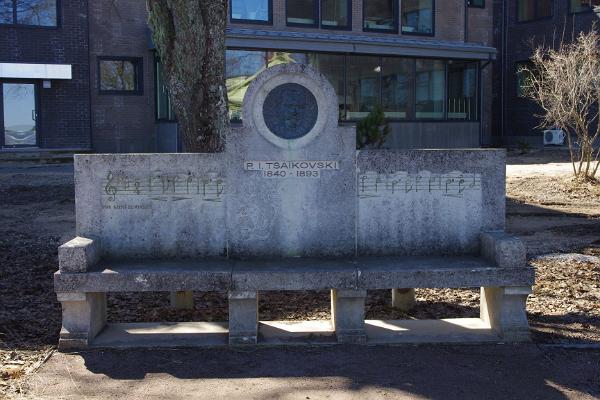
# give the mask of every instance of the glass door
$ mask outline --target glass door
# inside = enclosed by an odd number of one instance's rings
[[[2,88],[3,128],[3,145],[6,147],[36,146],[38,142],[37,137],[37,118],[36,85],[32,83],[11,83],[3,82]]]

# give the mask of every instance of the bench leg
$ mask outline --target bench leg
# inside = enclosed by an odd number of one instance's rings
[[[365,308],[366,290],[334,290],[331,291],[331,307],[332,323],[335,330],[337,339],[339,343],[366,343],[367,338],[365,328]]]
[[[481,289],[481,300],[480,311],[481,319],[490,324],[491,328],[495,330],[504,340],[517,342],[530,340],[530,335],[528,322],[526,312],[526,300],[528,296],[532,291],[530,287],[489,287]]]
[[[229,345],[257,344],[258,326],[258,292],[254,291],[233,291],[228,294],[229,302]]]
[[[170,292],[170,303],[172,308],[179,309],[194,310],[194,304],[193,291],[180,291],[176,292]]]
[[[70,351],[79,350],[87,348],[95,337],[104,327],[106,323],[106,293],[68,293],[62,292],[57,294],[58,301],[62,303],[62,328],[60,333],[59,346],[59,351]]]
[[[415,289],[392,289],[392,307],[405,312],[410,311],[415,305]]]

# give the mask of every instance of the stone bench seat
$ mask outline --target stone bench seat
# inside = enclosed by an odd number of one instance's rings
[[[483,258],[463,256],[423,257],[372,257],[329,259],[297,259],[237,261],[222,259],[182,260],[135,260],[101,261],[87,273],[55,273],[55,288],[57,292],[117,292],[180,291],[284,291],[341,289],[345,290],[409,288],[443,288],[531,286],[534,280],[533,268],[507,268],[497,266]]]

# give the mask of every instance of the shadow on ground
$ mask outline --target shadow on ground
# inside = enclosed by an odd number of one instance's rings
[[[213,349],[183,349],[163,350],[95,351],[72,355],[56,354],[34,378],[32,395],[54,397],[77,393],[83,397],[140,399],[167,396],[173,398],[283,399],[292,398],[310,399],[327,397],[342,398],[488,399],[582,399],[600,396],[600,351],[547,349],[526,344],[522,345],[455,346],[358,346]]]

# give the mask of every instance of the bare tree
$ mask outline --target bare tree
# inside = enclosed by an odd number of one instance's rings
[[[150,27],[155,45],[163,66],[172,106],[180,125],[185,152],[219,152],[224,149],[225,135],[229,126],[229,118],[227,108],[227,93],[225,83],[225,42],[228,0],[147,0]]]
[[[520,71],[525,83],[524,94],[538,103],[542,110],[540,128],[555,127],[566,132],[574,174],[579,179],[595,179],[600,165],[599,157],[600,149],[597,143],[600,137],[600,38],[595,26],[588,32],[582,32],[569,43],[563,39],[556,48],[541,45],[535,49],[530,66],[523,67]]]

